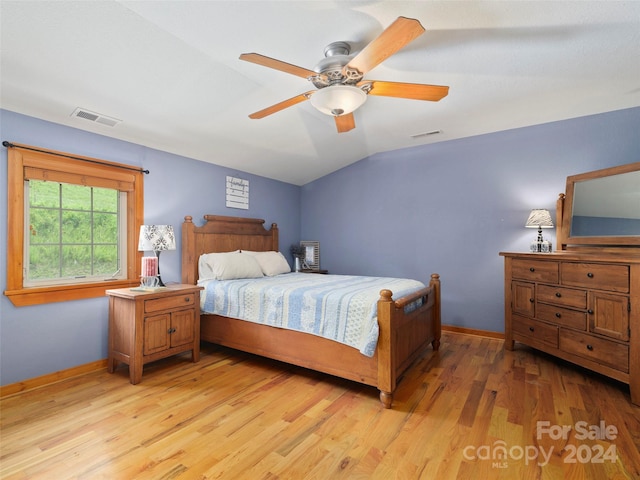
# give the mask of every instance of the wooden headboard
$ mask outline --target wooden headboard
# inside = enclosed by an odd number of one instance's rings
[[[278,229],[277,224],[273,223],[268,231],[264,227],[265,220],[259,219],[212,215],[204,215],[205,224],[199,228],[194,224],[191,216],[185,216],[185,220],[182,225],[182,283],[189,284],[196,284],[198,279],[198,263],[200,255],[206,253],[225,252],[234,251],[238,249],[256,251],[278,251]]]

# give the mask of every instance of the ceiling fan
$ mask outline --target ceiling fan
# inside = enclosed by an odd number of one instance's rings
[[[392,82],[362,79],[365,74],[426,31],[418,20],[399,16],[392,24],[355,56],[350,55],[351,46],[345,42],[333,42],[324,49],[325,58],[311,70],[255,53],[245,53],[240,55],[240,59],[304,78],[312,82],[317,89],[300,94],[249,115],[253,119],[260,119],[307,100],[317,109],[323,113],[333,116],[339,133],[347,132],[356,127],[353,112],[365,102],[368,95],[385,96],[419,100],[438,101],[447,95],[449,87],[445,86]]]

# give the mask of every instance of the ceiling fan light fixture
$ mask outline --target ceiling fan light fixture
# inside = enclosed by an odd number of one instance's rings
[[[333,116],[338,116],[351,113],[364,104],[367,98],[367,94],[358,87],[347,85],[332,85],[320,89],[313,94],[309,100],[313,107],[322,113]]]

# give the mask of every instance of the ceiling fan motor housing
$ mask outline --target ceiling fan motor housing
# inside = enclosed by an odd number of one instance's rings
[[[342,71],[353,57],[350,53],[352,47],[346,42],[339,41],[329,44],[324,50],[325,57],[312,69],[319,74],[310,78],[315,87],[319,89],[332,85],[340,84],[347,85],[354,85],[362,79],[363,75],[356,70],[348,69],[346,76]]]

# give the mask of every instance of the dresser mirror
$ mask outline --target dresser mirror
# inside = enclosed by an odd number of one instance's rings
[[[587,246],[640,246],[640,162],[638,162],[567,177],[566,194],[561,194],[557,207],[558,241],[559,248],[564,249],[570,245]]]

